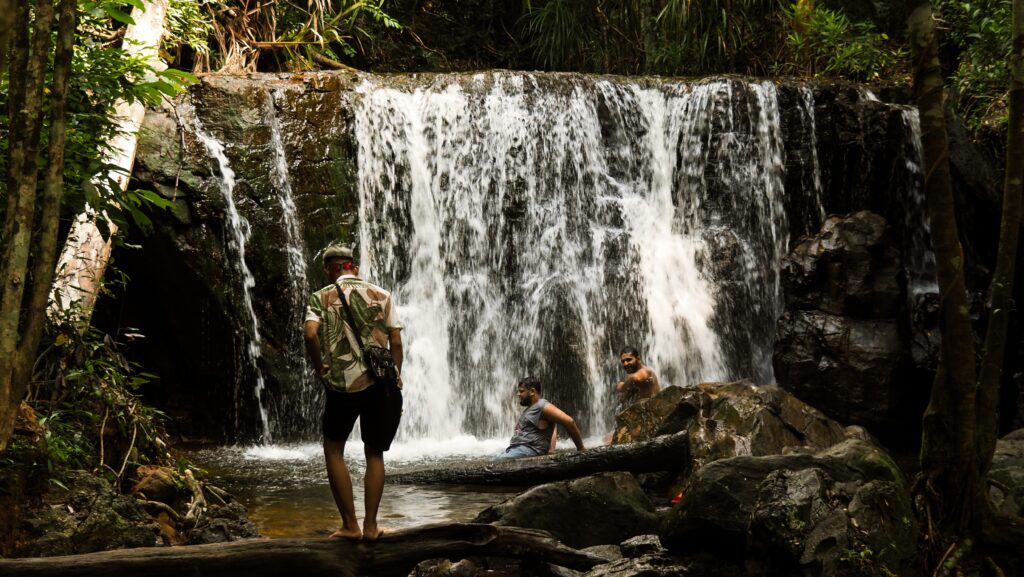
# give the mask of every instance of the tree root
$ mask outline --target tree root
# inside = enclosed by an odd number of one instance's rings
[[[190,523],[194,526],[199,520],[207,507],[207,502],[203,494],[202,486],[195,478],[190,468],[186,470],[183,476],[186,485],[192,493],[193,497],[189,504],[184,520]]]
[[[965,539],[951,544],[936,568],[933,577],[948,577],[954,574],[955,569],[958,567],[961,561],[973,548],[973,541],[969,539]]]

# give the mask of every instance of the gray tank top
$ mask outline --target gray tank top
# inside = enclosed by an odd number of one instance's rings
[[[539,455],[547,454],[550,449],[551,435],[552,431],[550,427],[546,429],[540,429],[537,425],[540,419],[542,410],[549,402],[543,398],[536,403],[524,410],[517,423],[514,434],[510,442],[510,447],[525,445],[530,447]]]

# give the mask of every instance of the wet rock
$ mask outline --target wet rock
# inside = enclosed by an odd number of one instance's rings
[[[990,478],[997,483],[990,486],[989,492],[992,503],[996,510],[1009,515],[1024,516],[1024,429],[1019,429],[998,440],[989,473]]]
[[[257,528],[248,518],[246,508],[235,500],[225,505],[211,505],[200,519],[195,528],[187,532],[186,537],[187,544],[220,543],[234,541],[247,538],[254,538],[259,536]]]
[[[898,408],[903,397],[901,377],[907,350],[902,340],[899,322],[895,319],[858,319],[816,311],[787,311],[779,321],[774,362],[778,384],[840,422],[877,428],[898,417]]]
[[[603,544],[601,545],[596,545],[584,548],[581,550],[597,555],[606,559],[613,560],[621,559],[623,555],[619,546],[610,544]]]
[[[486,509],[477,516],[473,522],[515,526],[547,530],[564,543],[575,548],[618,543],[632,536],[647,534],[659,527],[660,519],[654,507],[633,476],[623,472],[609,472],[573,480],[539,485],[515,497]]]
[[[738,577],[743,574],[740,568],[723,563],[719,560],[699,556],[695,557],[681,558],[662,551],[633,558],[625,558],[600,565],[585,574],[585,577]]]
[[[836,315],[845,315],[860,318],[893,318],[900,312],[906,296],[899,280],[902,275],[902,264],[899,252],[890,238],[888,224],[881,216],[862,210],[845,217],[832,216],[827,219],[819,233],[801,241],[784,260],[782,278],[787,310],[816,310]]]
[[[696,470],[708,462],[739,455],[765,455],[778,454],[791,447],[808,447],[815,450],[826,448],[847,438],[842,426],[788,392],[774,385],[757,386],[747,380],[730,383],[704,383],[691,388],[668,387],[650,399],[641,401],[617,416],[616,442],[627,442],[646,439],[657,435],[687,430],[690,438],[691,470]]]
[[[612,440],[613,444],[651,440],[658,435],[675,433],[684,430],[693,415],[692,405],[679,403],[685,395],[684,388],[677,386],[668,386],[652,397],[638,401],[616,415],[616,426]]]
[[[937,343],[930,326],[927,297],[916,298],[917,332],[911,327],[903,260],[884,218],[864,210],[844,217],[830,216],[818,234],[803,239],[784,260],[782,273],[786,310],[778,322],[773,364],[779,385],[843,424],[864,425],[877,434],[905,426],[908,420],[919,415],[920,402],[927,387],[927,375],[912,371],[916,361],[923,366],[934,361]]]
[[[647,555],[662,553],[664,549],[657,534],[650,534],[648,535],[641,535],[628,539],[620,544],[620,549],[624,557],[635,558]]]
[[[744,556],[751,575],[864,575],[867,567],[882,568],[899,575],[914,575],[917,533],[905,480],[892,459],[878,446],[860,439],[851,439],[817,453],[733,458],[713,462],[696,473],[684,498],[669,514],[662,537],[664,545],[675,554],[710,551],[725,559]]]

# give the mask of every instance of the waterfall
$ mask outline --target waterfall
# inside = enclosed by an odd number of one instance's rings
[[[253,391],[258,406],[261,426],[261,441],[268,443],[272,441],[267,394],[263,373],[260,367],[261,347],[260,324],[253,306],[252,292],[256,282],[245,260],[246,248],[251,232],[249,222],[239,214],[234,201],[235,176],[225,152],[224,145],[215,138],[205,132],[198,116],[192,114],[195,134],[216,163],[212,168],[217,176],[226,207],[227,240],[228,252],[233,255],[241,275],[242,285],[241,296],[243,312],[247,315],[247,324],[245,333],[242,338],[247,341],[243,347],[249,367],[255,376],[255,383]],[[242,392],[238,390],[245,371],[236,371],[236,399],[242,398]],[[239,429],[238,416],[239,412],[236,408],[235,429]]]
[[[291,428],[305,429],[304,434],[315,430],[319,417],[318,410],[321,406],[322,387],[314,382],[305,352],[302,329],[309,292],[305,259],[305,249],[293,194],[287,155],[282,138],[282,133],[276,107],[283,99],[283,90],[267,91],[267,106],[266,121],[270,128],[270,147],[273,159],[270,176],[272,185],[280,205],[286,242],[285,251],[289,283],[286,302],[289,313],[286,325],[290,328],[285,355],[289,365],[296,374],[296,390],[290,391],[279,400],[279,419],[286,415],[295,417],[296,426]]]
[[[463,433],[485,436],[506,435],[519,409],[512,398],[518,379],[531,374],[542,377],[545,396],[573,415],[591,435],[611,428],[614,384],[623,377],[617,361],[620,348],[633,344],[668,386],[747,377],[772,383],[771,357],[775,322],[781,306],[779,267],[790,236],[782,203],[784,158],[775,85],[728,80],[654,86],[570,77],[553,87],[538,75],[479,74],[460,85],[439,78],[431,85],[402,89],[364,81],[353,106],[358,165],[359,251],[364,277],[394,291],[405,344],[406,415],[399,438],[444,438]]]
[[[905,219],[904,228],[909,236],[907,251],[908,285],[908,297],[913,298],[926,293],[938,293],[938,286],[935,274],[935,257],[931,247],[930,227],[923,184],[923,175],[921,171],[922,155],[919,112],[916,107],[902,107],[900,113],[907,135],[902,156],[905,160],[904,185],[907,192],[903,199]]]
[[[827,216],[822,199],[824,191],[822,186],[820,164],[817,150],[818,146],[816,119],[814,109],[814,93],[809,87],[803,86],[801,90],[802,101],[805,112],[804,117],[807,121],[808,146],[810,154],[812,182],[812,188],[809,192],[812,196],[813,203],[817,210],[818,221],[813,224],[818,227],[823,224]],[[814,233],[813,229],[807,231]]]

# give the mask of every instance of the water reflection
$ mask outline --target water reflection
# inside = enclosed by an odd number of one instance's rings
[[[262,535],[270,537],[323,537],[339,527],[340,519],[331,495],[319,442],[306,444],[247,447],[221,447],[194,451],[188,455],[195,464],[206,470],[211,481],[234,495],[248,508],[251,520],[256,523]],[[383,526],[395,529],[445,521],[470,521],[482,510],[508,497],[515,489],[453,486],[438,487],[386,485],[379,519]],[[394,445],[385,457],[388,474],[428,463],[437,464],[495,455],[503,449],[508,440],[498,439],[481,440],[468,436],[444,440],[422,439]],[[365,469],[362,443],[357,440],[346,444],[346,457],[353,480],[357,513],[362,517],[362,476]]]

